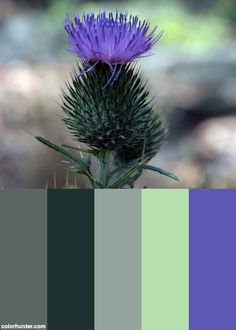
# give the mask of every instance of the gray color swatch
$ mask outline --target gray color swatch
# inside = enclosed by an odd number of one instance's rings
[[[141,330],[141,190],[130,190],[96,190],[95,193],[95,330]]]
[[[0,295],[0,325],[7,324],[31,324],[35,325],[40,324],[46,324],[47,318],[47,190],[0,190]]]

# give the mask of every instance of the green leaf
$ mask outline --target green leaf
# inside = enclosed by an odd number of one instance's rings
[[[122,185],[126,183],[127,179],[129,179],[129,177],[139,169],[142,165],[139,163],[132,165],[127,171],[126,171],[112,184],[110,188],[118,188],[122,186]]]
[[[44,144],[50,148],[64,155],[68,158],[74,161],[78,164],[80,168],[82,173],[88,177],[91,181],[93,184],[95,181],[90,171],[90,170],[84,161],[79,157],[75,155],[69,151],[65,149],[61,146],[55,144],[44,138],[39,136],[35,136],[36,139],[40,142]]]
[[[62,144],[62,147],[69,149],[74,150],[81,152],[87,153],[95,155],[99,154],[98,153],[98,151],[91,149],[77,147],[71,146],[64,144]]]
[[[143,166],[142,164],[142,169],[145,169],[157,172],[170,178],[177,181],[182,182],[182,180],[178,177],[175,175],[171,173],[166,170],[162,169],[161,168],[150,165],[144,164]]]

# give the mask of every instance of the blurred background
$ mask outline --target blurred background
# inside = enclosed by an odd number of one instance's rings
[[[63,21],[67,13],[72,16],[86,11],[113,10],[118,9],[126,10],[143,18],[149,18],[153,27],[157,25],[166,32],[154,49],[153,54],[140,62],[144,78],[148,79],[157,100],[157,108],[165,117],[169,125],[169,136],[166,144],[161,151],[150,163],[169,170],[182,178],[183,183],[177,183],[156,173],[145,172],[138,183],[139,187],[146,186],[150,188],[183,188],[187,187],[206,188],[236,188],[236,5],[235,0],[207,0],[203,1],[189,0],[104,1],[54,0],[0,0],[0,188],[27,188],[64,187],[70,184],[85,187],[84,181],[68,172],[61,156],[34,140],[31,134],[44,136],[57,143],[70,143],[71,140],[61,120],[63,114],[58,104],[60,100],[60,90],[75,61],[74,56],[65,51],[66,41],[63,25]]]

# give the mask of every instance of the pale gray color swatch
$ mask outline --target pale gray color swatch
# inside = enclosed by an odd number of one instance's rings
[[[141,330],[141,190],[132,190],[125,189],[121,190],[95,190],[95,330]]]
[[[7,324],[46,324],[47,320],[47,190],[0,190],[0,325]]]

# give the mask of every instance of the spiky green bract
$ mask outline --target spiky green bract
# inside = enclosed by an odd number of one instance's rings
[[[79,144],[76,146],[58,145],[44,138],[36,136],[37,140],[58,152],[72,161],[72,170],[81,175],[87,176],[90,188],[133,188],[134,183],[144,170],[152,170],[175,180],[180,180],[176,176],[165,170],[146,164],[159,150],[165,139],[167,130],[165,124],[155,110],[154,105],[149,96],[149,91],[145,83],[143,83],[139,72],[133,64],[118,67],[119,76],[112,77],[108,66],[99,62],[93,70],[80,74],[81,67],[79,65],[73,72],[70,80],[66,82],[66,88],[62,93],[62,107],[66,115],[64,120],[71,134]],[[93,164],[92,159],[96,159],[95,168]],[[82,148],[80,143],[85,144]]]
[[[125,164],[139,160],[152,158],[158,151],[165,139],[166,135],[166,129],[165,125],[158,114],[153,109],[153,103],[150,99],[149,94],[149,90],[142,80],[139,72],[134,65],[128,65],[121,67],[119,75],[113,84],[106,84],[111,74],[108,65],[98,64],[95,69],[81,75],[79,75],[80,69],[79,64],[77,69],[71,74],[71,81],[67,81],[66,88],[63,92],[62,107],[67,116],[64,120],[72,135],[80,142],[88,144],[91,148],[103,153],[106,151],[112,151],[115,156],[114,160]]]

